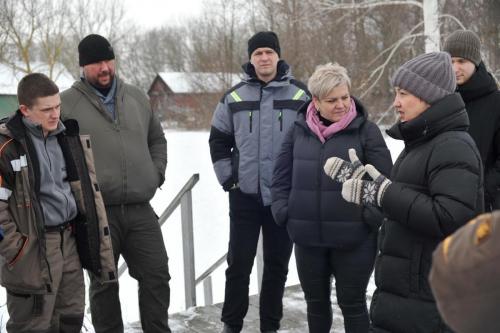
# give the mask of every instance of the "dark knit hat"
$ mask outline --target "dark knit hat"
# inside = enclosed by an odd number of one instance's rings
[[[472,62],[477,66],[480,64],[481,60],[480,47],[481,49],[481,42],[478,36],[473,31],[467,30],[457,30],[450,35],[444,42],[443,51],[448,52],[453,57],[458,57],[470,60]]]
[[[267,47],[273,49],[280,57],[280,46],[278,37],[275,32],[269,31],[261,31],[252,36],[248,41],[248,55],[250,59],[252,53],[258,48]]]
[[[420,55],[410,60],[398,68],[391,81],[392,85],[408,91],[429,104],[431,104],[450,94],[454,93],[456,86],[456,80],[451,61],[450,54],[443,52],[433,52]]]
[[[83,66],[105,60],[110,60],[115,59],[114,51],[107,39],[99,35],[95,34],[92,34],[87,36],[81,40],[78,46],[79,58],[79,65]]]

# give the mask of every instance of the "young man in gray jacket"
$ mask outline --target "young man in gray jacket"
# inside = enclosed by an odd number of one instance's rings
[[[89,134],[94,145],[95,165],[105,204],[110,226],[116,263],[121,253],[129,268],[129,274],[139,282],[139,306],[141,322],[144,332],[170,332],[168,324],[168,312],[170,292],[169,285],[168,259],[162,234],[157,217],[149,202],[157,189],[163,183],[167,159],[166,140],[158,118],[152,111],[147,97],[140,89],[124,82],[115,74],[114,52],[109,42],[102,36],[93,34],[85,37],[78,45],[79,61],[83,74],[81,80],[74,83],[72,87],[61,94],[63,116],[77,119],[82,133]],[[91,278],[90,299],[92,322],[97,333],[108,332],[123,332],[118,285],[103,285]]]
[[[7,323],[7,332],[80,332],[83,320],[85,303],[85,291],[82,266],[92,271],[91,275],[102,283],[116,280],[111,242],[101,195],[95,176],[90,141],[78,135],[78,126],[74,120],[69,120],[63,124],[60,120],[60,99],[58,87],[46,75],[34,73],[23,77],[18,86],[19,111],[0,125],[0,227],[4,232],[4,239],[0,242],[1,270],[1,285],[7,289],[7,307],[10,317]]]
[[[260,327],[262,332],[275,332],[279,329],[282,316],[282,300],[292,246],[286,229],[276,224],[271,213],[271,194],[270,190],[275,158],[280,149],[285,134],[296,119],[297,111],[309,98],[306,87],[291,75],[289,66],[280,57],[280,47],[277,35],[272,31],[259,32],[249,39],[248,46],[249,62],[243,66],[246,75],[243,80],[225,94],[216,109],[213,118],[209,141],[212,160],[217,177],[224,190],[229,192],[230,216],[230,237],[227,261],[225,297],[222,315],[225,333],[241,332],[248,305],[249,279],[256,251],[260,231],[262,228],[264,253],[264,268],[260,298]]]

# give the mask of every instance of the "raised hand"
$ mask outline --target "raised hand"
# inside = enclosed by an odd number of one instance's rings
[[[358,179],[349,179],[343,183],[342,192],[342,196],[346,201],[361,205],[371,205],[380,207],[384,194],[391,182],[376,169],[373,165],[367,164],[364,168],[373,180],[374,181],[370,181]]]
[[[365,168],[358,158],[355,149],[351,148],[348,151],[350,162],[348,162],[340,158],[336,157],[332,157],[328,159],[325,163],[324,168],[325,173],[334,180],[338,182],[343,183],[349,179],[361,179],[365,173]]]

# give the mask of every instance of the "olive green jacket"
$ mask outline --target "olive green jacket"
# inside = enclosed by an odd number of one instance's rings
[[[152,111],[147,96],[136,87],[125,83],[116,76],[117,82],[115,101],[115,108],[116,120],[113,120],[93,88],[84,80],[75,82],[72,87],[61,94],[63,118],[72,118],[78,121],[81,134],[89,134],[94,145],[93,149],[98,180],[101,187],[105,204],[112,205],[148,202],[153,196],[157,188],[163,183],[167,161],[167,153],[166,140],[160,123],[156,115]]]

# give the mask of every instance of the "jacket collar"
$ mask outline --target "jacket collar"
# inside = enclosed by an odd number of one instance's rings
[[[75,81],[72,87],[83,93],[93,101],[96,100],[96,101],[101,99],[100,98],[96,93],[96,89],[85,80],[81,79],[80,81]],[[116,84],[115,90],[115,94],[118,96],[121,92],[123,88],[123,81],[117,76],[119,75],[115,75],[114,81],[114,85]]]
[[[355,97],[351,95],[355,103],[356,107],[357,115],[349,125],[343,130],[341,132],[345,131],[354,130],[360,128],[363,123],[368,120],[368,115],[367,111],[361,102]],[[298,111],[299,116],[297,121],[295,122],[299,125],[308,129],[309,128],[306,122],[306,115],[309,104],[312,103],[312,100],[304,103],[302,107]]]
[[[498,90],[496,82],[492,75],[487,71],[485,66],[482,61],[477,68],[476,71],[467,82],[462,85],[457,86],[457,90],[461,95],[465,102],[467,103],[473,100],[480,98],[493,92]]]
[[[19,141],[21,139],[26,136],[27,127],[24,123],[22,114],[18,109],[13,116],[9,117],[4,125],[8,132],[1,130],[2,134],[7,135]],[[79,129],[77,121],[73,119],[69,119],[62,122],[62,121],[59,122],[58,129],[54,132],[54,135],[58,135],[62,133],[72,135],[79,135]],[[41,127],[39,132],[41,134]]]
[[[7,120],[6,124],[6,128],[10,131],[11,135],[14,139],[19,140],[25,137],[26,133],[26,128],[22,121],[23,117],[21,111],[17,110],[14,115],[13,115]]]
[[[44,139],[44,136],[42,126],[39,124],[34,123],[27,118],[26,117],[22,117],[22,121],[28,132],[32,134],[32,135],[41,139]],[[65,130],[65,127],[61,121],[59,120],[58,126],[57,126],[56,130],[49,132],[47,136],[57,136],[57,135]]]
[[[439,134],[448,131],[466,131],[469,126],[469,120],[465,109],[465,105],[459,93],[455,93],[446,96],[432,105],[425,111],[417,117],[407,122],[398,122],[386,131],[388,135],[396,139],[404,140],[406,147],[410,148],[420,143],[425,142],[430,140]]]
[[[279,60],[277,64],[277,73],[274,79],[266,83],[258,79],[255,71],[255,67],[249,62],[245,63],[242,67],[244,71],[245,75],[243,80],[249,83],[257,83],[263,85],[269,85],[274,84],[278,82],[288,81],[293,78],[290,67],[284,60]]]

